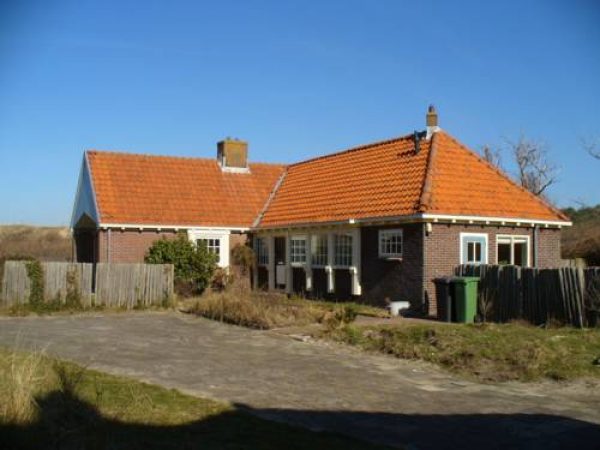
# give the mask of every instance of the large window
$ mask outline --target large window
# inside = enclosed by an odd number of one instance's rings
[[[403,234],[402,229],[384,229],[379,231],[379,258],[401,258],[403,250]]]
[[[487,264],[488,260],[488,238],[487,234],[469,233],[460,233],[461,248],[460,246],[461,260],[461,264]]]
[[[328,263],[328,236],[325,234],[321,234],[312,236],[311,251],[311,262],[313,266],[326,266]]]
[[[529,236],[497,236],[497,263],[500,265],[508,265],[529,266]]]
[[[334,234],[334,265],[342,267],[348,267],[352,265],[352,234]]]
[[[306,263],[307,252],[306,245],[306,237],[295,236],[290,239],[291,244],[290,259],[292,264],[302,264]]]
[[[220,248],[221,244],[219,238],[201,238],[196,241],[197,245],[204,245],[210,253],[217,255],[217,262],[220,262],[220,252],[221,254]]]
[[[268,250],[265,238],[261,237],[256,237],[256,246],[257,260],[259,265],[268,265]]]

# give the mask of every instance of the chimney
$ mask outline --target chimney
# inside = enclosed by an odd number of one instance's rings
[[[434,105],[430,105],[427,112],[426,119],[426,139],[429,140],[435,132],[439,131],[440,129],[438,125],[438,115]]]
[[[248,172],[248,143],[237,139],[227,138],[217,143],[217,160],[223,171],[236,172]]]

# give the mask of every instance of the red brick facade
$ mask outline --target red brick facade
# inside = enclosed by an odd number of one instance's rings
[[[166,231],[160,232],[149,230],[134,230],[128,229],[124,230],[113,229],[109,230],[100,230],[98,233],[98,262],[133,263],[140,263],[144,261],[144,257],[148,249],[154,242],[163,238],[171,239],[177,236],[176,231]]]
[[[497,264],[497,254],[496,239],[498,235],[515,235],[526,236],[530,237],[529,256],[530,264],[534,265],[533,237],[534,229],[530,227],[519,227],[479,225],[432,224],[432,230],[424,239],[424,300],[428,305],[429,315],[435,315],[437,311],[434,280],[436,278],[453,274],[453,269],[460,264],[460,233],[483,233],[488,235],[488,263]],[[537,247],[538,251],[537,260],[537,266],[541,268],[556,267],[560,264],[560,229],[551,229],[539,228]]]
[[[95,262],[105,262],[126,263],[139,263],[144,261],[144,257],[149,247],[156,241],[163,238],[170,239],[177,237],[177,232],[173,231],[164,231],[158,232],[154,230],[146,230],[126,229],[124,230],[116,229],[97,231]],[[243,234],[231,234],[229,237],[230,250],[237,244],[244,244],[247,239],[247,235]]]
[[[497,263],[497,249],[496,244],[498,235],[511,235],[528,236],[530,240],[529,253],[530,264],[534,265],[534,229],[530,227],[521,227],[482,225],[431,224],[431,231],[427,232],[426,224],[420,223],[380,227],[365,227],[361,229],[362,287],[361,301],[380,306],[385,305],[385,299],[410,301],[413,307],[433,316],[437,314],[436,295],[434,279],[453,275],[455,269],[460,263],[460,233],[479,233],[488,235],[488,263],[493,264]],[[544,268],[560,266],[560,230],[556,228],[539,228],[537,239],[537,267]],[[404,244],[402,260],[390,260],[380,259],[378,253],[378,230],[387,228],[399,228],[403,230]]]

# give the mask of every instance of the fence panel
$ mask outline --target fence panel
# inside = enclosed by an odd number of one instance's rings
[[[478,297],[478,310],[480,315],[490,321],[503,322],[518,319],[524,319],[534,324],[542,324],[552,321],[579,327],[596,325],[600,320],[600,268],[566,267],[551,269],[522,268],[514,266],[480,265],[464,265],[457,267],[455,273],[460,276],[475,276],[480,277]]]
[[[129,309],[153,305],[160,305],[169,300],[173,295],[173,283],[174,277],[173,266],[169,264],[132,264],[98,263],[96,269],[96,295],[95,300],[96,304]]]
[[[173,297],[174,270],[172,265],[126,264],[100,264],[96,267],[95,304],[129,309],[152,305],[160,305]],[[83,307],[91,307],[93,297],[94,265],[86,263],[44,262],[41,265],[43,272],[44,301],[66,303],[70,301],[79,301]],[[0,294],[0,305],[5,306],[28,303],[31,290],[31,282],[28,276],[26,261],[7,261],[4,266],[4,274]]]
[[[43,298],[44,302],[55,302],[66,303],[68,299],[81,302],[83,306],[91,306],[92,282],[92,274],[93,268],[92,264],[60,262],[42,262],[44,294]],[[1,299],[4,306],[27,303],[30,295],[31,283],[27,271],[27,261],[6,261],[4,268]]]

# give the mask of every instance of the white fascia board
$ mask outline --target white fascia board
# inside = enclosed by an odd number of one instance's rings
[[[76,213],[86,213],[91,216],[92,220],[98,222],[100,216],[91,172],[87,152],[85,152],[83,157],[78,179],[77,189],[74,201],[72,214],[71,217],[71,230],[80,218],[80,214],[77,218]],[[86,208],[79,208],[81,201],[89,201],[88,196],[91,197],[91,211],[85,211]]]
[[[183,225],[161,224],[143,224],[121,223],[100,223],[98,228],[111,228],[134,229],[151,229],[174,230],[189,230],[208,231],[221,232],[225,231],[232,232],[232,231],[239,232],[245,232],[249,231],[249,227],[225,227],[217,226],[209,227],[201,226]]]
[[[350,219],[341,221],[319,222],[310,222],[268,227],[254,227],[249,230],[256,233],[264,232],[266,233],[276,231],[320,227],[330,227],[354,225],[395,223],[441,221],[446,221],[454,223],[462,222],[484,224],[520,224],[517,226],[532,226],[537,225],[561,227],[564,226],[572,226],[572,222],[568,221],[551,221],[534,219],[478,216],[452,215],[434,214],[421,213],[401,216],[377,217],[373,217],[357,219]]]
[[[564,226],[572,226],[572,222],[568,221],[551,221],[526,218],[489,217],[483,216],[446,215],[441,214],[420,214],[421,218],[425,220],[457,221],[474,221],[472,222],[515,224],[520,224],[520,226],[546,225],[559,227]]]

